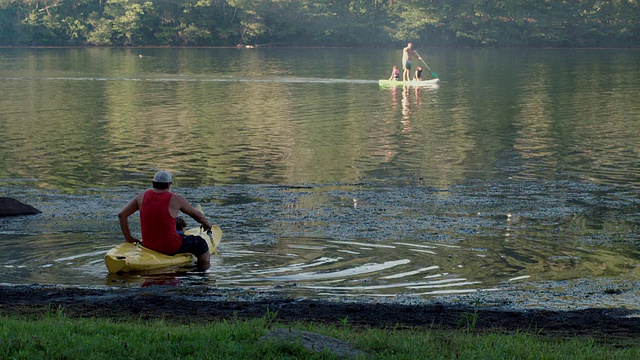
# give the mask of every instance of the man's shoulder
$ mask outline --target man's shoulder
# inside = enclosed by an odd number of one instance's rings
[[[144,197],[146,194],[154,192],[153,188],[148,188],[137,194],[137,197]]]
[[[182,195],[175,193],[172,192],[171,194],[172,194],[171,200],[173,201],[182,202],[186,202],[186,200]]]

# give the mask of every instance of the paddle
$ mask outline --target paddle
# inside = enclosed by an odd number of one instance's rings
[[[217,254],[218,252],[218,248],[221,239],[218,238],[213,236],[212,230],[208,230],[207,234],[210,240],[214,246],[214,254]],[[197,209],[200,212],[204,215],[204,212],[200,204],[198,204]],[[200,229],[202,230],[202,226]]]
[[[430,72],[431,71],[432,76],[437,79],[438,77],[438,75],[432,70],[430,68],[418,53],[414,50],[413,50],[416,55],[418,55],[419,58],[422,62],[427,68]]]

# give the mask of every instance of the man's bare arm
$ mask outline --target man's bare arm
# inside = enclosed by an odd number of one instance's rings
[[[132,200],[119,212],[118,216],[121,230],[125,238],[125,241],[130,242],[138,242],[140,241],[132,236],[129,228],[128,217],[134,213],[139,210],[138,196],[137,196]]]
[[[178,197],[179,210],[188,215],[203,226],[206,231],[211,230],[211,225],[204,215],[187,202],[182,196],[173,194]]]

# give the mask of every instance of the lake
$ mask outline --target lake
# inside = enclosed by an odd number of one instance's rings
[[[640,179],[640,49],[438,49],[416,47],[426,64],[442,81],[437,87],[379,87],[378,79],[388,79],[393,65],[400,65],[401,49],[308,49],[130,48],[0,49],[0,195],[19,199],[43,211],[41,215],[0,219],[0,278],[2,283],[129,286],[201,284],[313,297],[426,297],[482,291],[502,291],[507,285],[534,286],[538,282],[584,279],[638,279],[639,271]],[[102,259],[107,250],[122,239],[116,214],[134,195],[149,186],[153,173],[161,168],[174,172],[175,190],[195,205],[200,203],[210,220],[223,228],[223,242],[210,270],[201,275],[188,266],[165,274],[108,275]],[[132,231],[139,232],[139,218],[133,216]]]

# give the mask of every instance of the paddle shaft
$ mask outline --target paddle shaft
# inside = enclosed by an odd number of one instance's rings
[[[211,241],[211,242],[214,247],[214,252],[212,253],[217,254],[218,252],[218,248],[220,241],[221,240],[216,241],[217,237],[215,239],[213,236],[212,229],[210,229],[207,231],[207,235]],[[204,215],[204,212],[200,204],[198,204],[197,209],[200,212]],[[200,229],[201,233],[203,229],[201,225]]]
[[[430,68],[418,53],[414,50],[413,50],[416,55],[418,55],[418,57],[427,68],[428,70],[432,72],[432,76],[435,78],[438,78],[438,75],[431,69]]]

